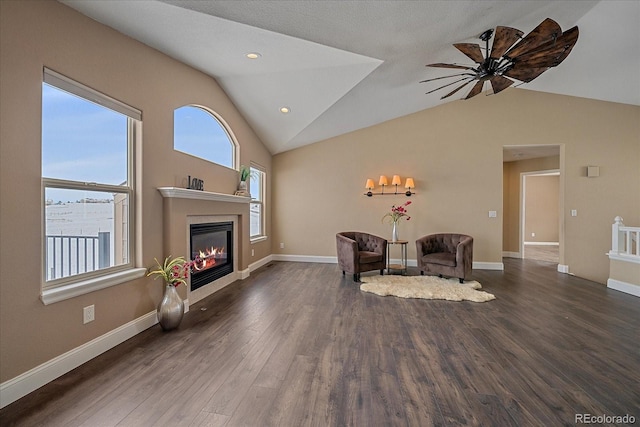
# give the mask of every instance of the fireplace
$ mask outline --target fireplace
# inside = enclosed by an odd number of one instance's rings
[[[191,260],[195,261],[191,269],[191,291],[195,290],[216,280],[234,271],[233,252],[233,222],[215,222],[217,223],[193,224],[190,225],[190,246]]]

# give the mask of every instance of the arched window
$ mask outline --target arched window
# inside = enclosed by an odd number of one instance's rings
[[[235,138],[223,119],[210,110],[200,106],[189,105],[178,108],[174,112],[174,149],[209,161],[230,168],[237,169],[236,163],[238,146]]]

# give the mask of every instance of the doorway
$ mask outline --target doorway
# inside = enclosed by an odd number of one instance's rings
[[[563,204],[563,182],[562,165],[564,153],[564,145],[530,145],[526,146],[503,146],[503,257],[536,259],[542,261],[556,263],[560,272],[562,259],[562,246],[564,229],[562,220]]]
[[[522,234],[520,251],[525,259],[532,259],[554,263],[558,264],[559,258],[559,187],[560,170],[551,170],[550,171],[528,172],[521,173],[521,197],[522,201],[520,230]]]

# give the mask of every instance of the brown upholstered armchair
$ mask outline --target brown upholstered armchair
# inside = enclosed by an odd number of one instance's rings
[[[353,275],[353,281],[360,282],[360,273],[373,270],[379,270],[382,276],[385,268],[387,245],[387,240],[377,236],[362,232],[342,232],[336,234],[337,252],[338,264],[343,273],[348,272]]]
[[[428,273],[437,274],[441,276],[458,277],[461,284],[472,271],[473,251],[473,237],[462,234],[445,233],[447,234],[434,234],[422,237],[416,241],[417,260],[417,264],[421,274]]]

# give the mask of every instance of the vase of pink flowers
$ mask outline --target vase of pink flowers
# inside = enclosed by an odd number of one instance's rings
[[[408,215],[407,206],[411,204],[411,201],[407,201],[407,202],[399,206],[393,205],[390,212],[388,212],[382,217],[382,221],[392,222],[392,242],[395,242],[399,240],[398,233],[398,224],[401,219],[409,220],[412,218]]]
[[[157,313],[158,321],[163,330],[167,331],[176,328],[180,324],[184,314],[184,303],[176,289],[180,284],[186,285],[191,263],[186,261],[183,257],[179,257],[172,259],[170,256],[165,259],[163,265],[155,258],[157,268],[148,272],[147,276],[156,275],[156,278],[161,277],[164,279],[165,287],[163,296],[157,308]]]

